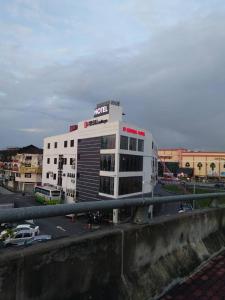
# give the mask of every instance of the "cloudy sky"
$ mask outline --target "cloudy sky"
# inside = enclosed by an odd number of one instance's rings
[[[0,0],[0,148],[11,146],[22,146],[33,143],[38,146],[42,146],[43,137],[62,133],[67,131],[69,125],[92,116],[96,103],[109,99],[120,100],[126,114],[126,119],[142,127],[150,129],[160,147],[187,147],[196,149],[225,150],[225,0],[62,0]]]

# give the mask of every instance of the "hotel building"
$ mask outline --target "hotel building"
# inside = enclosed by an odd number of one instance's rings
[[[70,126],[70,132],[55,136],[48,137],[44,139],[42,185],[50,185],[62,190],[64,195],[65,202],[69,203],[85,201],[95,201],[103,199],[111,199],[142,195],[151,193],[157,180],[157,149],[151,133],[147,129],[140,128],[135,125],[123,122],[123,112],[119,102],[113,101],[109,101],[98,104],[95,110],[93,118],[79,122],[78,125],[74,125]]]

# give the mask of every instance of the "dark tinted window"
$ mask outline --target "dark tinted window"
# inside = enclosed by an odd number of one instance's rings
[[[49,178],[49,173],[46,173],[46,178]]]
[[[53,177],[54,180],[56,180],[56,174],[54,174]]]
[[[136,151],[137,149],[137,139],[135,138],[130,138],[129,149],[129,150]]]
[[[57,158],[54,158],[54,164],[57,164]]]
[[[115,169],[115,155],[113,154],[101,154],[100,161],[100,170],[105,171],[114,171]]]
[[[54,148],[57,148],[57,142],[54,143]]]
[[[22,238],[22,233],[19,233],[15,235],[15,238]]]
[[[120,154],[120,166],[119,168],[120,172],[138,171],[143,171],[143,156],[132,155],[124,154]]]
[[[66,165],[67,163],[67,158],[64,158],[63,160],[63,164]]]
[[[47,164],[50,164],[50,158],[47,158]]]
[[[74,163],[74,158],[70,158],[70,165],[73,165]]]
[[[47,146],[48,149],[50,149],[50,143],[48,143]]]
[[[131,194],[132,193],[142,192],[142,177],[140,176],[138,177],[120,177],[119,180],[119,195]]]
[[[143,152],[144,150],[144,140],[138,139],[138,151]]]
[[[28,233],[24,233],[23,236],[24,237],[31,237],[31,233],[27,232]]]
[[[102,136],[101,139],[101,149],[115,149],[116,135],[110,135],[106,136]]]
[[[74,140],[70,140],[70,146],[73,147],[74,147]]]
[[[64,141],[64,147],[67,147],[67,141]]]
[[[113,195],[114,193],[114,178],[112,177],[101,176],[100,179],[100,190],[98,190],[102,193]]]
[[[120,136],[120,149],[128,150],[128,137],[126,136]]]

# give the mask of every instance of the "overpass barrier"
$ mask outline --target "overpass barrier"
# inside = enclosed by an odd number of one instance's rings
[[[180,201],[181,203],[191,199],[196,201],[204,199],[209,198],[213,200],[218,199],[218,200],[225,197],[225,193],[206,193],[204,194],[193,194],[173,196],[157,197],[145,197],[126,199],[105,200],[97,201],[84,202],[80,202],[73,204],[66,204],[39,206],[25,207],[21,208],[5,209],[0,212],[0,223],[9,222],[13,222],[31,219],[35,219],[67,215],[99,210],[113,209],[117,209],[133,207],[148,207],[149,205],[171,203]]]

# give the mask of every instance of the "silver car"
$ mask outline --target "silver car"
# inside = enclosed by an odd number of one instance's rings
[[[52,239],[51,235],[37,235],[39,236],[35,236],[30,239],[25,241],[24,244],[24,246],[28,246],[39,243],[46,242],[47,242],[47,241]]]
[[[19,246],[20,245],[24,245],[25,241],[27,241],[31,239],[31,238],[35,236],[35,233],[29,230],[20,230],[16,232],[11,236],[7,238],[3,241],[3,245],[6,247],[11,245],[15,245]]]

